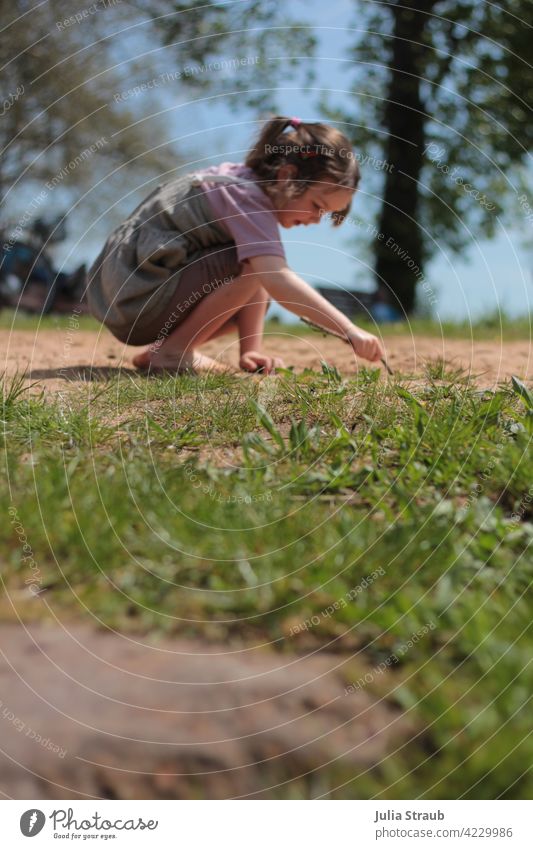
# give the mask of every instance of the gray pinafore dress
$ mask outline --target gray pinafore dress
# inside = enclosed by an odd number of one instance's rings
[[[162,327],[169,331],[169,314],[174,317],[173,325],[179,324],[194,305],[208,292],[215,279],[230,279],[240,274],[241,266],[238,260],[235,243],[229,234],[214,218],[201,183],[248,183],[244,179],[230,175],[205,174],[189,174],[158,186],[108,238],[102,250],[87,273],[87,298],[90,311],[121,341],[134,345],[144,345],[155,341]]]

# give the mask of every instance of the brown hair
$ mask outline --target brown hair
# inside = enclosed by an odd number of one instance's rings
[[[339,130],[322,123],[308,123],[289,117],[277,116],[266,122],[245,161],[245,165],[254,171],[261,181],[264,190],[274,202],[300,196],[313,184],[326,181],[333,182],[338,186],[355,190],[360,180],[360,173],[358,163],[349,141]],[[297,172],[294,178],[280,186],[277,175],[278,169],[286,164],[296,166]],[[334,226],[340,226],[349,211],[351,203],[347,207],[331,216]]]

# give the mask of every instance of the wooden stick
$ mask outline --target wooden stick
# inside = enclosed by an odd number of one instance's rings
[[[325,335],[330,335],[340,339],[347,344],[351,344],[349,339],[344,335],[336,331],[331,330],[304,317],[300,317],[300,320],[305,324],[313,329],[321,332]],[[388,364],[385,358],[381,358],[381,362],[387,371],[389,375],[393,375],[394,373]]]

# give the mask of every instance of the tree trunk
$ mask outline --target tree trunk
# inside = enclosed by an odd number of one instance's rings
[[[422,7],[427,14],[436,3],[430,1],[423,3],[418,0],[402,0],[401,5],[390,6],[394,19],[394,33],[389,64],[390,73],[384,117],[384,126],[388,134],[385,150],[387,164],[383,202],[380,214],[375,247],[375,272],[380,298],[405,313],[410,313],[415,305],[416,284],[422,273],[423,255],[423,243],[417,217],[419,205],[419,178],[422,167],[425,129],[425,112],[421,96],[421,80],[425,47],[420,44],[423,40],[427,17],[416,6]]]

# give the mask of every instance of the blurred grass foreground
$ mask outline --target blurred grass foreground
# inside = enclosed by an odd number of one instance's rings
[[[22,378],[3,381],[1,505],[4,516],[15,516],[30,546],[37,571],[29,576],[13,521],[0,524],[4,562],[2,620],[77,622],[90,619],[125,634],[193,639],[232,650],[246,648],[290,658],[325,651],[339,656],[345,670],[346,695],[361,689],[407,715],[414,728],[409,741],[360,774],[347,773],[341,758],[321,768],[321,786],[330,798],[531,798],[533,749],[528,702],[533,684],[531,611],[533,476],[530,447],[533,430],[533,398],[521,381],[506,382],[493,391],[479,390],[460,369],[450,370],[441,363],[427,363],[423,385],[412,386],[400,376],[385,383],[377,370],[365,369],[347,380],[324,362],[322,372],[282,373],[276,379],[256,382],[225,376],[146,379],[127,375],[53,396],[26,389]],[[271,792],[284,798],[301,797],[312,791],[296,779]]]

